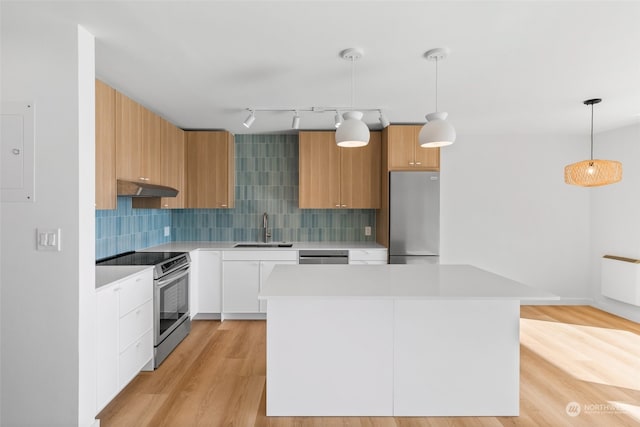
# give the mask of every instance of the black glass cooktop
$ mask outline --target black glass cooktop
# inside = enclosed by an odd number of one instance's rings
[[[184,252],[128,252],[111,257],[102,259],[97,261],[95,265],[106,266],[116,266],[139,265],[156,265],[173,258],[184,254]]]

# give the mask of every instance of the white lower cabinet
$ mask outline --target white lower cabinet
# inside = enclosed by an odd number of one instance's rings
[[[96,292],[96,413],[101,410],[139,373],[141,369],[151,361],[153,356],[153,281],[152,270],[149,269],[100,288]]]
[[[203,315],[221,313],[221,251],[199,250],[198,287],[198,314]]]
[[[224,313],[259,313],[259,305],[257,297],[259,291],[260,273],[260,261],[239,261],[225,261],[223,265],[223,282],[224,286],[223,295],[223,309]]]
[[[349,264],[360,265],[367,264],[371,265],[380,264],[387,264],[387,249],[353,249],[349,251]]]
[[[222,282],[223,286],[222,311],[229,314],[253,314],[266,312],[266,305],[257,298],[258,294],[270,273],[277,264],[297,264],[297,251],[263,250],[264,251],[224,251],[222,255]]]

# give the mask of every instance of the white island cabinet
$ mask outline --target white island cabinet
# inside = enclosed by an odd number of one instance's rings
[[[378,265],[324,266],[301,265],[297,266],[276,266],[259,297],[267,301],[267,416],[517,416],[519,412],[519,306],[522,299],[559,299],[552,294],[467,265]]]
[[[152,304],[153,288],[153,270],[149,267],[100,287],[96,291],[96,407],[98,412],[144,368],[152,370],[153,344],[153,308]],[[102,267],[100,271],[108,274],[122,270],[122,267]],[[129,269],[135,271],[136,267]]]

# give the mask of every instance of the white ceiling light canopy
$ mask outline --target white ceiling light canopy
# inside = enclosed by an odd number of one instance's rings
[[[360,147],[365,146],[369,143],[370,133],[366,124],[362,121],[363,113],[359,111],[349,111],[343,114],[344,120],[337,130],[335,136],[337,145],[341,147]],[[340,55],[343,59],[351,62],[351,106],[353,109],[354,101],[354,86],[355,62],[363,57],[363,50],[355,48],[349,48],[341,52]]]
[[[419,145],[424,148],[440,147],[450,145],[455,142],[456,134],[455,128],[446,120],[448,113],[438,111],[438,62],[447,58],[450,52],[449,48],[437,48],[427,51],[424,55],[428,61],[436,61],[435,98],[435,102],[436,112],[425,115],[428,122],[424,125],[419,134]]]

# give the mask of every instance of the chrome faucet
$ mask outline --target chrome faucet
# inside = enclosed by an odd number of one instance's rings
[[[264,212],[263,215],[263,242],[268,244],[269,238],[271,238],[271,234],[268,229],[268,216],[266,212]]]

